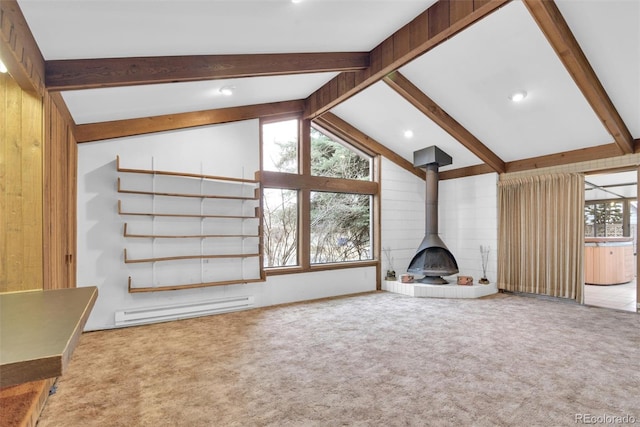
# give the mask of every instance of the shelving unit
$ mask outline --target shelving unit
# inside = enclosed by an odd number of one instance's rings
[[[152,277],[152,286],[132,286],[132,275],[128,280],[129,293],[164,291],[266,281],[262,264],[262,234],[260,224],[261,187],[258,180],[159,170],[123,168],[117,155],[116,168],[118,173],[131,174],[117,177],[117,192],[124,198],[118,199],[117,208],[119,216],[130,217],[135,224],[124,221],[123,238],[135,245],[141,253],[132,258],[124,247],[124,263],[141,265],[138,274]],[[183,276],[191,279],[199,273],[200,281],[195,283],[160,283],[156,278],[157,263],[170,264],[171,276]],[[142,180],[142,184],[131,185],[126,176],[151,176]],[[228,265],[214,266],[209,261],[233,263]],[[125,208],[130,203],[144,208]],[[199,241],[199,250],[194,250],[194,240]],[[164,253],[155,254],[162,247]],[[165,280],[167,274],[160,274]]]

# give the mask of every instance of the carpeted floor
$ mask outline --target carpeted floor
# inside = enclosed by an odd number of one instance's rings
[[[49,398],[38,426],[512,426],[573,426],[580,417],[632,417],[640,424],[640,315],[553,301],[502,294],[477,300],[414,298],[382,292],[288,305],[159,324],[83,334],[66,374],[59,380],[57,393]]]

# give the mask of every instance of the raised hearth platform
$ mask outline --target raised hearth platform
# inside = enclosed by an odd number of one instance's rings
[[[416,283],[403,283],[399,281],[387,281],[383,280],[382,285],[382,290],[390,292],[402,294],[415,297],[444,298],[478,298],[498,293],[496,284],[492,283],[485,285],[479,284],[475,284],[471,286],[466,285],[448,284],[439,285]]]

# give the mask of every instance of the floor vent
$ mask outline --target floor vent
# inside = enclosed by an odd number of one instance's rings
[[[254,296],[241,296],[184,304],[139,308],[117,311],[115,313],[115,326],[121,326],[132,325],[168,321],[201,316],[243,310],[254,306]]]

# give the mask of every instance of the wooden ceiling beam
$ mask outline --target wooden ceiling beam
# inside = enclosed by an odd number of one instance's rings
[[[338,52],[332,53],[253,54],[241,55],[211,55],[90,59],[64,60],[46,61],[46,88],[51,91],[70,90],[176,82],[209,80],[218,79],[324,72],[340,72],[366,69],[369,64],[369,54],[365,52]]]
[[[448,170],[439,172],[439,179],[444,180],[460,178],[479,175],[490,173],[496,173],[488,164],[481,164],[465,167],[453,169]]]
[[[604,145],[580,149],[520,160],[507,162],[506,167],[506,173],[523,171],[548,167],[558,166],[573,163],[596,160],[606,158],[616,157],[620,155],[618,145],[614,143]]]
[[[16,0],[1,0],[0,5],[0,57],[14,79],[23,90],[43,96],[44,92],[45,62],[38,46],[28,26],[25,18]]]
[[[524,0],[525,5],[563,64],[607,130],[612,136],[620,151],[624,154],[634,153],[634,141],[627,127],[617,111],[558,8],[553,0]]]
[[[124,137],[208,125],[291,114],[301,115],[304,109],[304,101],[300,100],[252,105],[166,115],[89,124],[75,125],[75,136],[78,143]]]
[[[354,143],[356,147],[361,146],[366,151],[372,152],[385,157],[400,167],[417,176],[422,179],[425,179],[426,174],[424,170],[414,167],[413,164],[385,146],[362,132],[337,116],[331,113],[325,113],[313,121],[323,128],[350,143]]]
[[[495,172],[502,173],[506,171],[505,162],[479,140],[431,99],[399,72],[396,71],[384,77],[383,81],[405,99],[439,126],[490,167]]]
[[[370,53],[370,65],[366,69],[352,73],[341,73],[316,91],[306,99],[305,118],[314,119],[364,89],[380,80],[388,74],[435,47],[509,2],[511,0],[438,0],[437,2],[374,48]]]
[[[614,143],[604,145],[586,148],[531,158],[508,162],[506,164],[506,173],[519,172],[542,168],[558,166],[619,156],[619,147]],[[440,180],[452,179],[471,176],[494,172],[488,165],[483,164],[468,167],[448,170],[440,172]]]

